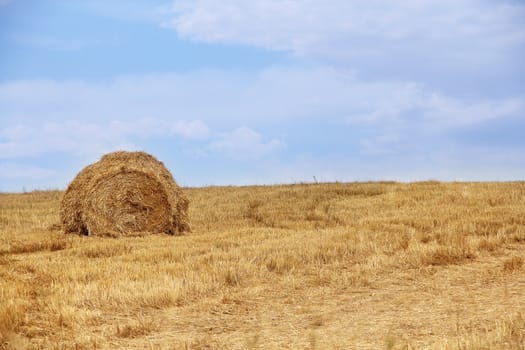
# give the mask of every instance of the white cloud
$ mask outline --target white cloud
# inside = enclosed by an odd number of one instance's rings
[[[208,147],[211,151],[219,153],[236,160],[257,160],[266,157],[284,147],[284,142],[274,139],[265,142],[262,135],[246,127],[240,127],[229,133],[221,135],[218,140],[211,142]]]
[[[53,170],[36,166],[22,164],[14,162],[0,162],[0,179],[11,180],[17,180],[24,179],[29,180],[50,178],[56,175],[56,172]]]
[[[412,84],[405,85],[399,85],[396,90],[381,94],[379,89],[376,95],[369,95],[374,98],[374,103],[364,110],[350,115],[346,119],[349,124],[372,123],[380,123],[384,125],[391,125],[408,127],[411,125],[426,126],[433,130],[440,129],[445,129],[478,124],[490,120],[512,118],[519,118],[525,110],[525,97],[514,97],[495,99],[462,99],[427,90]]]
[[[101,83],[91,83],[72,81],[35,80],[0,83],[0,117],[4,128],[20,125],[30,125],[41,120],[60,123],[66,120],[78,120],[100,124],[109,121],[116,121],[112,128],[121,132],[132,132],[138,135],[172,132],[186,138],[206,138],[210,135],[207,125],[221,125],[221,129],[229,129],[244,125],[256,126],[260,124],[268,124],[319,118],[335,120],[346,120],[353,123],[374,122],[382,123],[408,119],[419,122],[457,125],[478,122],[492,118],[504,118],[522,113],[524,109],[524,97],[519,95],[501,98],[479,97],[460,98],[448,95],[422,85],[409,82],[391,81],[377,82],[360,79],[350,71],[324,67],[313,67],[303,68],[282,66],[264,69],[254,73],[207,71],[178,74],[153,75],[124,77]]]
[[[141,148],[132,141],[135,137],[147,139],[158,136],[169,137],[177,137],[189,139],[202,139],[208,137],[209,129],[202,121],[175,121],[173,122],[146,118],[126,122],[117,120],[108,122],[68,120],[57,122],[51,122],[35,123],[31,125],[19,124],[0,130],[0,159],[27,157],[53,152],[63,152],[86,156],[98,155],[116,149],[136,150]]]
[[[208,157],[212,152],[216,156],[239,160],[253,160],[263,158],[277,151],[283,147],[284,143],[275,139],[266,140],[262,135],[246,127],[240,127],[228,132],[220,133],[212,132],[206,124],[199,120],[187,121],[182,120],[170,121],[147,118],[126,122],[117,120],[106,122],[68,120],[61,122],[45,122],[32,125],[24,125],[20,124],[0,130],[0,159],[16,159],[44,155],[48,153],[61,152],[89,159],[93,159],[105,153],[119,149],[130,150],[140,150],[142,145],[146,145],[153,139],[162,138],[166,139],[175,138],[186,141],[186,149],[182,151],[194,158]]]
[[[184,137],[190,139],[204,139],[208,138],[210,134],[210,130],[206,124],[199,120],[187,121],[181,120],[173,123],[172,128],[173,133]]]
[[[465,68],[497,61],[509,53],[505,49],[521,47],[525,41],[525,31],[522,20],[525,16],[525,7],[521,2],[474,0],[412,0],[406,1],[360,0],[355,1],[337,0],[318,1],[312,0],[255,0],[251,1],[235,0],[216,1],[212,0],[176,0],[173,7],[173,19],[163,25],[174,28],[183,38],[210,43],[228,43],[252,45],[269,49],[289,51],[300,57],[316,58],[324,62],[349,62],[367,64],[366,60],[381,58],[381,63],[395,62],[394,66],[398,68],[400,59],[408,60],[426,58],[427,64],[444,65]],[[355,62],[355,58],[365,59]]]
[[[69,120],[61,123],[53,122],[35,123],[31,125],[18,125],[0,130],[0,158],[12,158],[27,157],[44,154],[51,152],[63,152],[72,153],[76,155],[89,155],[98,154],[119,145],[126,144],[123,134],[119,133],[115,128],[104,125],[98,125],[94,123]]]
[[[201,120],[205,122],[225,110],[229,110],[229,114],[221,117],[230,118],[231,108],[239,99],[239,94],[249,83],[249,77],[233,74],[229,75],[218,71],[199,71],[183,74],[153,74],[149,75],[120,77],[106,81],[89,83],[80,81],[31,80],[0,83],[0,108],[2,118],[17,120],[36,118],[55,121],[71,119],[82,120],[95,120],[99,121],[116,120],[126,121],[147,118],[151,116],[163,120]]]
[[[219,139],[208,125],[218,132],[236,129],[242,124],[255,128],[272,126],[275,133],[281,123],[294,124],[316,120],[321,124],[323,120],[339,123],[344,127],[373,129],[372,135],[361,140],[362,148],[374,153],[396,150],[402,139],[399,134],[415,133],[422,134],[475,125],[491,120],[506,120],[522,117],[525,110],[525,96],[497,98],[460,98],[444,94],[419,84],[398,81],[376,82],[363,81],[350,71],[324,67],[272,67],[250,74],[243,73],[211,71],[176,74],[136,76],[123,77],[100,83],[41,80],[0,83],[0,158],[11,158],[64,150],[78,154],[96,154],[119,147],[137,148],[137,138],[147,140],[158,136],[175,138],[203,144],[214,142],[214,147],[232,155],[251,140],[256,144],[254,154],[258,157],[278,148],[278,142],[266,141],[242,128]]]
[[[376,101],[377,105],[367,113],[352,115],[346,118],[350,127],[356,127],[369,125],[374,130],[371,134],[361,138],[359,143],[363,154],[372,155],[382,155],[405,154],[411,153],[410,148],[416,147],[427,150],[429,141],[436,137],[445,138],[451,133],[482,125],[487,122],[496,121],[504,123],[522,118],[525,108],[525,98],[510,98],[491,100],[477,100],[469,101],[419,89],[410,88],[398,94],[386,95]]]
[[[511,116],[521,116],[525,108],[525,102],[523,98],[507,98],[498,100],[478,101],[470,102],[451,97],[435,94],[430,94],[426,99],[421,107],[424,108],[424,118],[438,126],[460,126],[474,124],[494,119],[504,118]]]
[[[172,120],[148,117],[144,118],[127,120],[117,120],[111,121],[105,130],[112,135],[128,135],[137,136],[142,138],[146,138],[154,136],[178,136],[185,139],[205,139],[209,137],[210,131],[207,125],[203,122],[199,120]]]

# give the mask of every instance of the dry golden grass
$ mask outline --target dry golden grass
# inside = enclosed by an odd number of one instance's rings
[[[66,235],[56,230],[61,192],[36,192],[24,194],[0,194],[0,349],[111,349],[115,348],[158,349],[358,349],[525,349],[525,183],[448,183],[428,182],[411,184],[385,183],[327,184],[256,187],[215,187],[184,190],[191,202],[190,220],[194,233],[177,237],[158,235],[115,239]]]

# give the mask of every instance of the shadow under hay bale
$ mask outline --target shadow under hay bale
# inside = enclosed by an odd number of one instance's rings
[[[138,235],[146,233],[156,233],[179,234],[190,230],[187,215],[189,201],[164,165],[154,157],[144,152],[127,152],[121,151],[104,155],[101,160],[83,169],[75,178],[68,187],[62,199],[60,213],[61,222],[66,233],[76,233],[88,235],[111,236],[119,236]]]

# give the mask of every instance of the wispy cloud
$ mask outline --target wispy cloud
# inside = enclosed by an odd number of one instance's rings
[[[210,142],[209,149],[239,158],[245,158],[245,153],[250,152],[257,158],[280,148],[287,141],[275,136],[281,123],[301,123],[311,120],[326,121],[350,130],[363,129],[360,143],[364,152],[401,152],[407,141],[402,135],[433,135],[498,120],[505,121],[522,118],[525,108],[525,96],[498,98],[459,98],[434,91],[418,84],[402,82],[369,82],[361,80],[350,72],[328,68],[304,69],[292,67],[274,67],[249,75],[241,73],[202,72],[124,77],[103,83],[39,80],[14,82],[0,84],[0,108],[3,125],[0,131],[0,157],[18,157],[53,151],[69,151],[76,154],[95,153],[121,146],[136,147],[137,138],[145,140],[158,136],[192,140],[203,146]],[[264,127],[274,132],[265,139],[251,128]],[[320,142],[329,142],[330,135],[321,135]]]
[[[300,57],[316,58],[324,62],[337,62],[342,65],[345,61],[367,63],[357,59],[389,60],[398,68],[401,58],[427,59],[427,64],[461,68],[484,65],[488,61],[499,61],[507,55],[507,50],[519,47],[525,42],[525,29],[522,24],[522,19],[525,15],[525,4],[512,1],[452,0],[408,1],[398,2],[375,0],[346,1],[342,0],[316,1],[277,1],[257,0],[253,1],[231,0],[218,2],[211,0],[179,0],[174,2],[172,20],[163,24],[175,29],[183,38],[212,43],[231,43],[252,45],[277,50],[289,51]]]
[[[99,83],[72,81],[34,80],[0,83],[0,108],[5,127],[19,123],[26,124],[35,120],[58,121],[70,120],[99,121],[116,120],[124,123],[131,121],[141,129],[153,133],[158,126],[145,124],[150,117],[156,122],[175,120],[178,124],[169,126],[174,132],[193,137],[205,137],[209,132],[201,122],[208,125],[218,125],[218,121],[227,128],[236,128],[242,125],[251,126],[314,118],[356,123],[392,123],[405,120],[411,123],[426,123],[433,128],[437,126],[473,124],[489,119],[510,117],[514,115],[522,115],[525,107],[524,97],[520,95],[508,97],[458,97],[445,94],[420,84],[398,81],[372,82],[360,79],[350,71],[322,67],[310,68],[282,67],[264,69],[250,75],[236,72],[207,71],[178,74],[132,76]]]
[[[174,122],[171,128],[172,132],[177,135],[190,139],[207,139],[210,135],[211,132],[209,128],[206,124],[199,120],[188,121],[180,120],[175,122]]]
[[[218,139],[209,144],[208,149],[212,151],[226,156],[229,158],[237,160],[257,160],[273,153],[281,149],[285,146],[282,141],[275,139],[265,141],[262,135],[246,127],[240,127],[231,132],[220,135]]]
[[[514,118],[520,118],[525,108],[525,97],[513,97],[493,99],[463,99],[427,90],[409,84],[400,86],[396,91],[381,93],[369,96],[375,98],[373,104],[354,114],[349,115],[346,119],[349,124],[368,124],[380,123],[384,125],[391,125],[408,127],[415,125],[421,127],[426,125],[433,130],[439,130],[478,124],[491,120]]]
[[[134,143],[136,138],[148,139],[159,136],[166,137],[177,137],[185,139],[199,139],[206,138],[209,132],[208,127],[200,121],[188,121],[178,120],[171,122],[146,118],[137,120],[124,122],[117,120],[107,122],[68,120],[57,122],[47,122],[39,123],[36,119],[31,125],[25,124],[18,124],[0,130],[0,157],[5,159],[21,157],[29,157],[52,152],[62,152],[80,155],[96,155],[116,149],[136,149],[141,148]]]
[[[77,155],[92,155],[101,153],[117,147],[134,148],[125,137],[129,131],[120,130],[118,124],[105,125],[87,121],[67,120],[63,122],[46,122],[40,123],[36,120],[30,124],[20,124],[0,130],[0,158],[11,159],[36,156],[56,152],[62,152]]]
[[[41,167],[17,163],[15,162],[0,162],[0,179],[9,180],[18,180],[23,179],[27,180],[44,179],[48,179],[57,174],[56,172],[50,169],[45,168]]]
[[[213,132],[206,124],[199,120],[188,121],[182,120],[169,121],[150,118],[125,122],[118,120],[107,122],[68,120],[61,122],[46,122],[29,125],[20,124],[0,130],[0,159],[13,159],[38,156],[48,153],[61,152],[89,158],[95,157],[107,152],[119,149],[134,150],[142,149],[139,144],[160,138],[167,139],[178,139],[186,142],[186,153],[190,154],[199,149],[201,153],[195,157],[207,157],[211,154],[218,157],[240,160],[253,160],[262,158],[280,149],[284,146],[283,142],[275,139],[265,140],[263,135],[247,127],[241,127],[228,132]]]

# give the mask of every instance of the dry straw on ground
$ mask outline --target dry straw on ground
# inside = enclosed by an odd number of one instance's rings
[[[525,182],[499,183],[352,183],[270,186],[184,188],[193,208],[189,213],[193,234],[174,239],[162,234],[139,238],[91,239],[48,230],[57,221],[62,191],[43,191],[18,194],[0,193],[0,349],[354,349],[525,350]]]
[[[60,218],[66,233],[77,233],[91,235],[125,236],[147,233],[157,233],[180,234],[189,230],[187,214],[189,201],[164,165],[154,157],[144,152],[127,152],[121,151],[104,155],[101,160],[83,169],[70,184],[63,197],[60,210]]]

